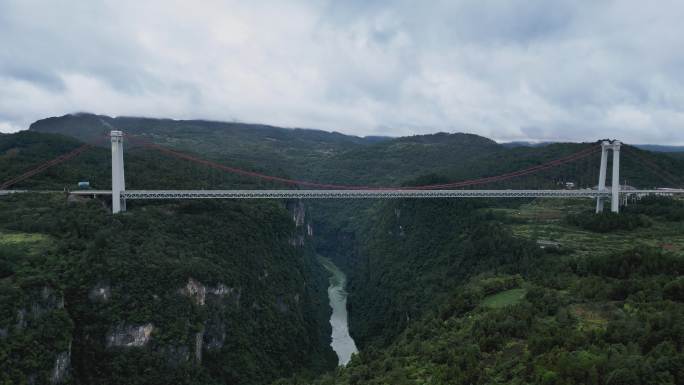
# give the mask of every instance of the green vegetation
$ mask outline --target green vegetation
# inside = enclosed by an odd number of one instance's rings
[[[333,263],[329,258],[323,257],[319,255],[317,259],[330,275],[329,282],[330,286],[334,286],[339,285],[343,282],[345,278],[342,273]]]
[[[518,303],[525,297],[526,291],[525,289],[511,289],[502,292],[485,297],[482,302],[482,306],[493,308],[500,308],[516,304]]]
[[[267,182],[248,179],[166,156],[162,154],[137,148],[127,148],[125,168],[127,185],[142,189],[147,188],[161,189],[166,188],[196,189],[209,188],[269,188],[274,186]],[[59,134],[50,134],[28,131],[23,131],[12,135],[0,135],[0,181],[4,181],[30,170],[46,161],[79,147],[82,143]],[[75,190],[79,181],[88,180],[94,189],[111,189],[110,152],[108,148],[94,147],[65,163],[50,168],[31,178],[11,187],[21,189],[62,190],[66,188]],[[233,165],[249,169],[259,170],[259,167],[237,160]]]
[[[310,251],[293,247],[288,240],[298,232],[284,207],[273,202],[247,204],[236,202],[187,202],[170,205],[148,205],[114,218],[98,201],[67,203],[61,195],[7,196],[0,201],[2,237],[2,244],[20,252],[11,254],[12,274],[0,282],[0,328],[6,336],[0,343],[2,381],[19,384],[34,375],[46,382],[59,353],[70,351],[74,378],[83,383],[151,384],[180,383],[262,383],[303,369],[316,371],[330,366],[335,360],[327,345],[326,277]],[[152,337],[144,349],[108,346],[106,341],[118,326],[149,324],[154,325]],[[206,302],[181,293],[191,278],[207,287]],[[196,333],[205,345],[200,364],[196,356]],[[225,288],[213,296],[211,288]],[[3,262],[9,256],[2,252]]]
[[[542,164],[580,151],[596,143],[560,143],[537,147],[522,147],[508,148],[483,137],[470,134],[447,134],[421,135],[392,139],[362,138],[314,130],[290,129],[250,124],[123,117],[114,118],[89,114],[75,114],[41,120],[32,124],[30,130],[36,132],[68,135],[87,142],[99,140],[112,129],[119,129],[166,146],[196,153],[232,166],[267,171],[272,174],[327,183],[397,186],[431,173],[442,175],[449,181],[496,175]],[[684,159],[632,148],[624,153],[621,162],[621,176],[635,186],[665,186],[684,185],[684,179],[678,170],[684,169]],[[573,181],[577,187],[593,187],[598,179],[598,152],[591,157],[560,167],[538,173],[534,176],[487,185],[493,188],[557,187],[560,182]],[[643,167],[644,160],[664,170],[675,178],[665,178]],[[195,188],[219,187],[216,182],[204,175],[201,184],[194,182]],[[168,172],[166,159],[155,166],[163,169],[150,171],[172,176],[174,172]],[[147,179],[141,178],[130,185],[141,186]],[[178,185],[184,180],[171,178],[168,183]],[[136,147],[129,147],[128,152],[137,152]],[[4,151],[0,144],[0,155]]]
[[[684,384],[684,278],[684,206],[680,200],[647,198],[625,207],[625,215],[593,215],[590,200],[424,200],[307,202],[307,224],[313,224],[313,239],[292,222],[293,202],[130,202],[127,214],[110,216],[106,201],[71,199],[57,193],[0,197],[0,383],[49,382],[58,358],[68,353],[70,364],[64,382],[115,384],[265,384],[531,384]],[[508,148],[476,135],[440,134],[381,140],[350,137],[339,134],[230,123],[105,117],[85,114],[54,118],[36,123],[30,132],[0,136],[0,181],[81,144],[61,133],[92,141],[113,127],[235,166],[276,175],[334,183],[417,185],[494,175],[537,165],[582,150],[592,144],[553,144],[548,146]],[[137,188],[258,188],[283,186],[237,177],[172,159],[133,146],[126,149],[126,183]],[[361,351],[346,368],[332,369],[336,361],[329,347],[327,276],[314,255],[329,257],[348,274],[350,331]],[[16,187],[51,189],[73,188],[77,180],[90,180],[94,188],[109,187],[108,149],[97,147],[65,166],[58,166]],[[596,156],[530,177],[487,186],[494,188],[539,187],[556,188],[568,180],[587,188],[598,180]],[[652,187],[682,183],[683,158],[629,149],[667,171],[672,182],[639,167],[639,161],[624,156],[622,174],[632,185]],[[150,325],[149,338],[138,347],[112,342],[115,332]]]
[[[501,206],[494,210],[442,202],[388,204],[379,212],[384,221],[372,238],[387,249],[365,249],[360,255],[369,255],[372,274],[380,278],[363,280],[354,274],[352,284],[361,287],[368,302],[360,313],[357,307],[362,298],[354,296],[352,334],[363,344],[360,354],[346,367],[317,378],[314,384],[479,384],[502,383],[527,384],[675,384],[684,382],[684,354],[681,349],[684,315],[684,279],[684,255],[679,248],[664,245],[681,244],[684,240],[681,222],[662,222],[651,216],[652,226],[602,233],[581,229],[569,223],[562,211],[573,213],[588,210],[592,202],[571,201],[535,201],[515,207]],[[553,239],[560,246],[541,248],[535,244],[542,239]],[[364,335],[364,331],[380,322],[388,327]],[[384,333],[386,338],[363,338]],[[382,306],[386,303],[400,312],[394,312]],[[414,305],[408,320],[406,306]],[[450,278],[465,273],[460,280]],[[413,296],[410,301],[402,301],[405,296]],[[450,268],[455,261],[459,271]]]
[[[351,332],[361,349],[373,343],[384,345],[390,342],[411,320],[421,316],[425,310],[445,301],[451,288],[456,287],[471,276],[492,270],[502,273],[508,272],[498,268],[502,261],[518,262],[534,257],[537,251],[533,244],[516,240],[496,219],[494,215],[482,210],[488,203],[484,201],[436,201],[404,200],[385,204],[370,214],[361,243],[360,257],[353,262],[355,268],[349,274],[349,307]]]
[[[559,200],[555,201],[536,201],[522,205],[517,209],[498,209],[494,211],[501,215],[507,215],[510,219],[508,225],[516,236],[538,242],[550,241],[559,244],[555,251],[560,252],[565,257],[573,256],[578,258],[628,249],[636,244],[641,244],[657,248],[661,248],[677,251],[684,250],[684,222],[669,222],[650,217],[651,226],[639,228],[632,230],[617,230],[607,233],[599,233],[582,229],[569,223],[566,218],[566,214],[571,215],[581,212],[588,212],[590,205],[586,200]]]
[[[625,207],[623,211],[627,213],[640,214],[645,214],[663,220],[668,221],[679,222],[684,220],[684,201],[674,199],[670,197],[662,197],[650,196],[639,199],[638,204]]]
[[[611,212],[604,212],[597,215],[590,211],[587,211],[577,214],[568,215],[567,220],[571,224],[593,232],[605,233],[617,230],[632,230],[641,227],[647,227],[651,224],[645,216],[636,214],[632,214],[628,212],[624,212],[619,214]]]
[[[319,162],[343,151],[372,143],[361,138],[315,130],[287,129],[263,125],[204,121],[178,121],[167,119],[155,119],[128,117],[120,117],[114,118],[89,114],[77,114],[39,120],[31,125],[30,131],[67,135],[90,143],[98,141],[112,129],[118,129],[154,142],[219,160],[232,166],[251,168],[257,166],[257,170],[268,170],[272,173],[283,175],[298,176],[311,168],[313,162]],[[135,143],[126,140],[128,149],[135,148]]]
[[[62,383],[153,384],[267,383],[278,377],[304,372],[315,373],[333,366],[336,360],[328,345],[327,274],[319,267],[310,246],[292,247],[293,238],[306,237],[304,229],[293,224],[287,205],[276,202],[147,202],[130,204],[130,212],[115,217],[110,214],[105,200],[67,199],[63,193],[2,196],[0,200],[0,370],[0,384],[50,383],[60,357],[67,358]],[[260,187],[235,177],[173,161],[164,163],[157,155],[133,152],[127,156],[127,180],[139,186],[191,186],[195,183]],[[79,146],[78,142],[60,135],[26,132],[0,136],[0,172],[3,180],[53,156]],[[31,188],[57,188],[60,183],[89,179],[95,188],[108,188],[107,150],[95,149],[79,157],[79,163],[56,167],[22,185]],[[141,347],[110,346],[109,341],[117,330],[126,339],[140,325],[152,325],[150,339]],[[191,282],[197,282],[207,294],[202,302],[183,290]]]
[[[18,264],[25,258],[34,258],[41,253],[47,251],[52,244],[51,239],[43,234],[27,233],[11,233],[0,232],[0,279],[10,276],[14,274]]]

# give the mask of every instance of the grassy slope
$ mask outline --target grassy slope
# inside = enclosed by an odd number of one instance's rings
[[[514,305],[518,303],[525,298],[526,290],[522,288],[517,288],[503,291],[495,294],[490,295],[484,298],[481,303],[483,307],[496,308],[502,308],[508,306]]]

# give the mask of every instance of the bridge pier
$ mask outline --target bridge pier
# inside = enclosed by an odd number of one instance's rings
[[[126,211],[126,199],[121,197],[121,192],[125,191],[124,165],[123,158],[123,135],[122,131],[113,130],[110,132],[112,151],[112,213],[116,214],[122,211]]]
[[[601,160],[599,176],[598,191],[606,191],[607,164],[608,150],[613,151],[612,173],[611,182],[611,211],[617,213],[619,212],[620,202],[620,185],[619,178],[620,152],[621,142],[616,140],[612,142],[604,141],[601,144],[602,149],[601,156]],[[600,213],[603,212],[605,198],[601,197],[597,197],[596,213]]]

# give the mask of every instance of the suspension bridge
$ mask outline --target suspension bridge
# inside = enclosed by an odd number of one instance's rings
[[[408,187],[383,187],[328,184],[284,178],[231,167],[174,150],[143,139],[125,135],[122,131],[114,130],[110,132],[112,160],[111,165],[112,190],[85,190],[69,191],[71,195],[111,196],[112,212],[116,214],[126,210],[126,201],[140,199],[327,199],[460,198],[596,198],[596,212],[603,212],[605,202],[610,201],[612,212],[619,212],[621,200],[627,195],[667,195],[684,194],[684,189],[650,190],[623,189],[616,181],[620,181],[620,156],[622,143],[618,140],[601,142],[599,146],[592,146],[574,154],[532,167],[499,175],[448,183]],[[143,146],[155,149],[178,158],[239,175],[306,188],[267,190],[127,190],[125,185],[123,148],[124,136]],[[480,190],[467,188],[534,174],[582,159],[601,151],[598,185],[596,189],[572,189]],[[90,148],[92,144],[84,144],[76,149],[44,163],[18,176],[0,184],[0,195],[16,193],[41,192],[32,190],[9,190],[8,188],[49,168],[73,158]],[[612,184],[609,189],[606,185],[608,156],[612,151]]]

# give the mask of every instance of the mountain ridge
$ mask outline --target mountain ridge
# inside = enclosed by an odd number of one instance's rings
[[[108,116],[83,113],[43,119],[31,125],[29,132],[59,133],[85,141],[101,140],[113,127],[174,150],[190,152],[223,164],[246,166],[248,170],[268,170],[273,175],[321,183],[378,186],[400,186],[409,181],[428,174],[440,174],[447,180],[455,181],[507,173],[563,157],[586,148],[592,143],[547,143],[537,146],[507,146],[476,134],[460,133],[440,133],[392,138],[362,138],[318,130],[281,128],[273,126],[193,120],[181,120]],[[665,180],[662,174],[644,172],[642,164],[625,151],[622,176],[632,185],[647,187],[659,186],[664,187],[673,186],[682,181]],[[572,171],[566,166],[542,173],[544,180],[569,181],[580,187],[593,187],[597,178],[598,160],[592,157],[582,174],[578,174],[579,169]],[[683,167],[680,156],[643,151],[637,148],[633,150],[641,157],[674,174],[679,167]]]

